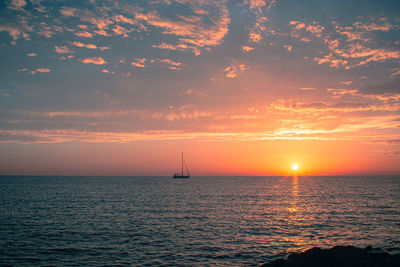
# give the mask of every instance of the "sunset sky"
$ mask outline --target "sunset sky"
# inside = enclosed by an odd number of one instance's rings
[[[0,3],[0,174],[121,175],[170,175],[180,167],[180,151],[184,152],[190,171],[195,175],[290,175],[294,162],[299,165],[298,173],[311,175],[400,174],[400,0],[350,0],[219,0],[138,0],[134,1],[66,0],[6,0]]]

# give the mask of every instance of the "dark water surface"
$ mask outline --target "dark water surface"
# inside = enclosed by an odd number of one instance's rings
[[[167,177],[64,177],[0,176],[0,265],[55,265],[59,266],[78,265],[139,265],[158,266],[162,265],[209,266],[255,266],[280,256],[315,246],[328,247],[336,245],[377,246],[392,252],[400,252],[400,177],[224,177],[192,177],[188,179],[174,179]]]

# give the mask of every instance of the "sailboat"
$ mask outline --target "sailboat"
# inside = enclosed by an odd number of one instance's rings
[[[181,173],[175,173],[173,176],[173,178],[189,178],[190,176],[190,175],[187,168],[186,163],[185,166],[186,170],[186,174],[184,174],[184,167],[183,169],[184,162],[183,153],[182,151],[181,158]]]

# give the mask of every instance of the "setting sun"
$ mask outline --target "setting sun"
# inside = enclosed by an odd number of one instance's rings
[[[298,164],[293,164],[292,167],[293,170],[298,170],[299,167]]]

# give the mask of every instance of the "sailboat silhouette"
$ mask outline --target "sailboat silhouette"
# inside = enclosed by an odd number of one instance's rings
[[[181,154],[181,173],[175,173],[173,176],[173,178],[189,178],[190,176],[189,172],[187,168],[186,163],[185,164],[186,174],[184,174],[184,165],[183,167],[184,163],[183,152]]]

